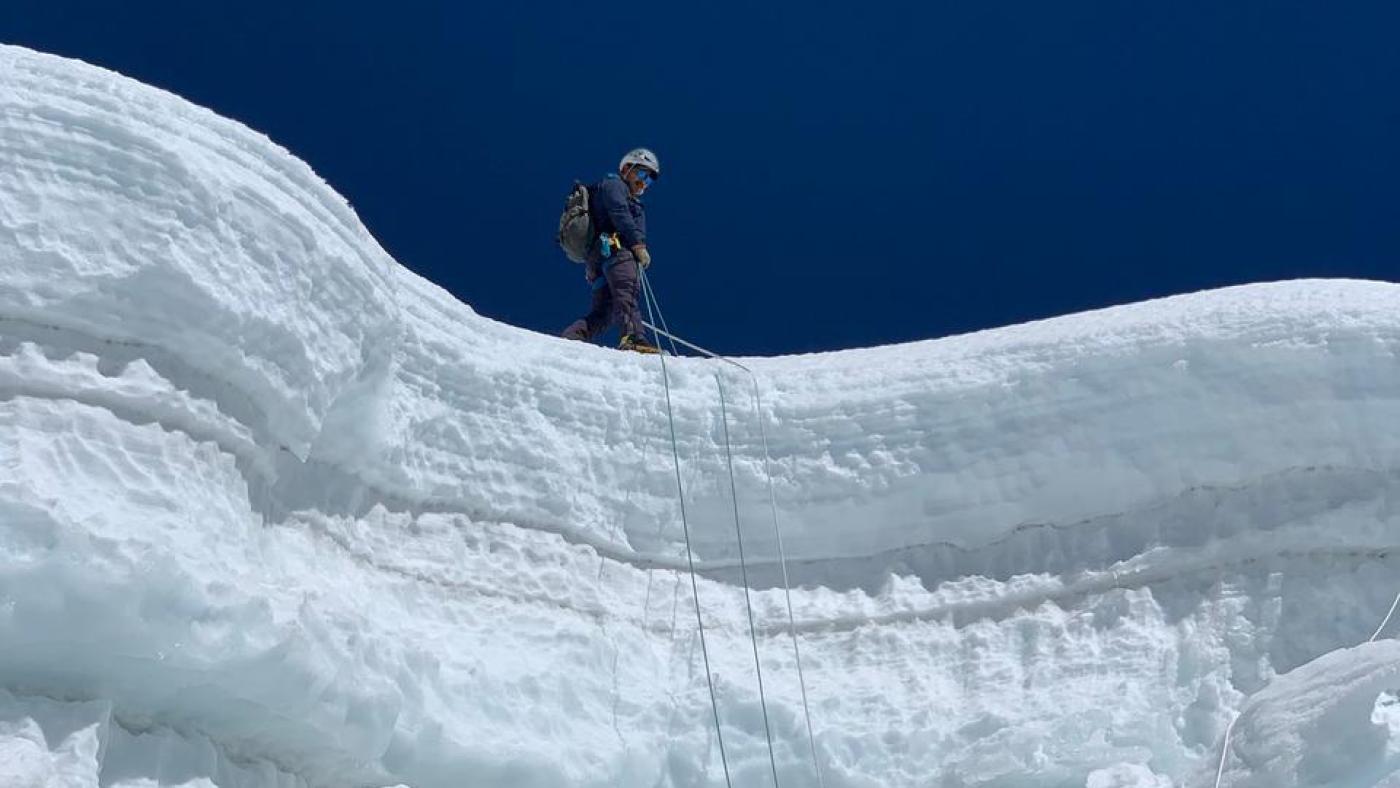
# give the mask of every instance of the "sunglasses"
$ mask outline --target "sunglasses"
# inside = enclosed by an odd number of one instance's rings
[[[655,181],[655,176],[648,170],[642,167],[637,167],[635,171],[636,178],[645,186],[650,187]]]

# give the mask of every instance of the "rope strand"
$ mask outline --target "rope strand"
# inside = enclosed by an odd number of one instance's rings
[[[1374,642],[1379,636],[1390,621],[1400,603],[1400,594],[1397,594],[1389,610],[1383,620],[1369,639],[1368,642]]]
[[[727,401],[722,376],[717,372],[715,377],[719,391],[726,459],[731,489],[731,498],[733,503],[740,568],[755,664],[759,695],[770,761],[775,788],[780,788],[763,683],[762,672],[751,600],[751,596],[744,550],[736,481],[734,476],[732,450],[727,419]]]
[[[685,505],[685,497],[681,474],[678,444],[669,384],[669,376],[664,354],[657,354],[661,362],[668,420],[669,424],[681,518],[694,600],[698,630],[715,727],[725,777],[726,785],[732,788],[732,782],[727,763],[713,678],[708,657],[708,651],[705,639],[692,546]],[[652,303],[647,299],[648,315],[652,312]]]
[[[1234,726],[1239,718],[1238,713],[1231,721],[1227,727],[1224,737],[1222,748],[1221,758],[1219,764],[1214,788],[1220,788],[1224,770],[1227,760],[1231,735]]]
[[[654,306],[656,319],[647,322],[645,326],[658,336],[665,336],[669,341],[674,354],[678,343],[706,356],[742,369],[749,375],[753,386],[756,417],[758,419],[773,526],[782,574],[790,637],[792,642],[812,760],[819,788],[824,788],[824,778],[815,744],[815,737],[796,627],[790,590],[790,581],[777,510],[775,487],[771,470],[770,453],[766,433],[763,405],[757,375],[745,365],[683,340],[671,332],[645,271],[640,276],[650,318]]]
[[[766,437],[765,420],[760,392],[756,375],[751,375],[754,392],[755,409],[758,419],[764,462],[764,471],[767,482],[774,533],[781,567],[790,634],[792,642],[812,758],[819,788],[824,788],[824,780],[816,749],[805,679],[795,626],[786,557],[778,517],[775,488],[770,467],[770,454]]]

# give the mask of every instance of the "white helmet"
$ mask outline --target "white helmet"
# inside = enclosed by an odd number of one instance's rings
[[[637,165],[645,167],[653,173],[655,177],[659,177],[661,173],[659,161],[656,155],[647,148],[638,148],[632,150],[625,155],[620,162],[618,168],[619,174],[630,165]]]

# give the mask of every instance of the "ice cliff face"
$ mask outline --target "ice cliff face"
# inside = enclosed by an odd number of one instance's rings
[[[342,200],[297,159],[256,133],[170,95],[90,66],[5,46],[0,54],[0,778],[4,786],[722,786],[685,561],[658,360],[566,343],[489,321],[390,260]],[[1400,785],[1391,733],[1394,643],[1364,645],[1399,589],[1400,286],[1308,280],[1199,294],[940,341],[793,358],[751,359],[765,398],[760,415],[742,374],[699,358],[670,365],[682,471],[702,575],[699,590],[733,784],[772,784],[741,588],[718,397],[724,385],[777,768],[783,785],[816,785],[773,546],[758,421],[765,420],[820,761],[826,786],[1213,786],[1226,725],[1239,710],[1223,785]]]

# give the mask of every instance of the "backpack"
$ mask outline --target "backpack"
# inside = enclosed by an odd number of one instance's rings
[[[585,263],[595,234],[589,208],[590,194],[588,186],[576,181],[567,198],[564,209],[560,216],[557,237],[557,242],[568,258],[575,263]]]

